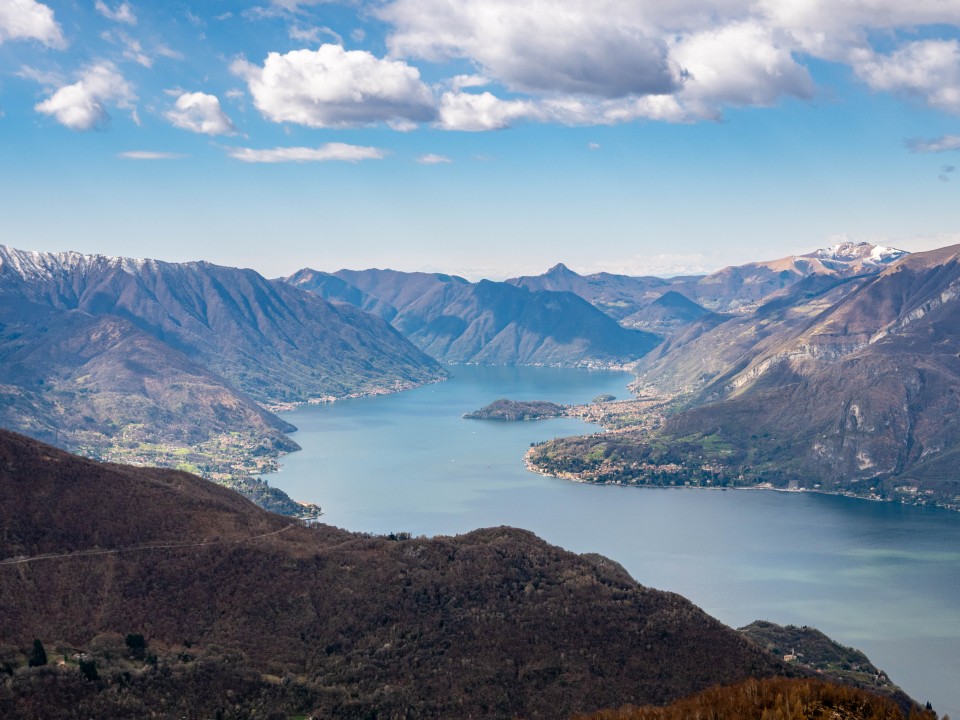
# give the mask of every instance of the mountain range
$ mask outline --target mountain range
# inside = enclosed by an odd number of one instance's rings
[[[204,717],[568,717],[573,713],[626,704],[666,703],[716,685],[769,676],[812,676],[814,672],[790,663],[710,617],[682,597],[640,586],[617,564],[598,555],[576,555],[545,543],[528,532],[507,528],[479,530],[458,537],[412,538],[402,533],[379,538],[296,521],[263,511],[231,491],[184,472],[107,464],[79,458],[17,434],[0,430],[0,710],[2,716],[23,718]]]
[[[605,459],[588,472],[627,482],[674,482],[688,472],[694,482],[745,484],[764,483],[915,502],[929,501],[960,508],[960,486],[953,470],[960,447],[960,436],[956,424],[960,386],[960,245],[901,257],[877,274],[813,274],[773,295],[755,311],[727,318],[705,317],[662,345],[637,364],[637,390],[669,397],[670,406],[654,437],[630,431],[604,441]],[[579,440],[575,446],[543,448],[544,463],[557,469],[602,442]]]
[[[655,311],[661,322],[666,314],[671,322],[657,326],[667,336],[708,311],[716,313],[749,313],[773,295],[808,277],[843,278],[875,274],[908,253],[901,250],[864,243],[844,242],[806,254],[790,256],[774,260],[727,267],[704,276],[683,276],[668,278],[646,276],[638,277],[601,273],[581,276],[560,263],[542,275],[518,277],[505,282],[533,290],[555,290],[575,293],[628,327],[650,328],[645,310],[672,292],[685,297],[690,303],[678,304],[675,297],[670,304]],[[671,318],[668,310],[675,308]]]
[[[304,269],[285,279],[288,283],[331,300],[352,304],[382,317],[421,350],[439,360],[456,363],[597,366],[624,365],[639,359],[660,341],[651,333],[625,328],[574,293],[545,290],[532,291],[506,283],[484,280],[474,284],[458,276],[423,273],[407,273],[390,270],[339,271],[332,274]]]
[[[552,441],[530,448],[530,465],[540,471],[596,482],[797,488],[960,508],[960,488],[953,469],[960,444],[956,421],[960,404],[960,246],[912,255],[853,244],[694,278],[660,279],[578,275],[561,266],[536,279],[472,283],[454,276],[377,270],[300,273],[272,282],[249,270],[0,248],[0,424],[70,447],[109,447],[141,461],[194,465],[203,453],[225,455],[204,469],[210,475],[237,471],[236,457],[268,459],[293,448],[289,426],[266,408],[278,404],[395,390],[444,377],[440,361],[610,366],[632,360],[645,416],[603,434]],[[452,717],[562,717],[626,704],[669,703],[716,685],[774,676],[837,676],[831,667],[859,656],[816,633],[759,622],[739,632],[718,623],[681,597],[642,587],[610,559],[570,554],[520,530],[498,527],[451,538],[377,537],[283,519],[189,473],[87,461],[7,430],[0,434],[0,716],[32,718],[127,717],[159,713],[203,717]],[[768,692],[801,707],[867,708],[863,696],[777,682],[708,692],[676,706],[677,718]],[[828,668],[786,662],[778,648],[787,641],[818,649]],[[902,707],[911,702],[885,684]]]
[[[178,464],[198,445],[216,439],[228,454],[217,463],[218,449],[189,461],[199,468],[229,474],[238,455],[269,457],[297,447],[285,434],[295,429],[264,408],[271,405],[394,390],[440,379],[445,371],[381,320],[347,305],[336,305],[284,283],[272,282],[252,271],[221,267],[202,262],[181,264],[77,254],[24,252],[0,246],[0,424],[64,446],[97,454],[107,449],[126,458]]]
[[[475,283],[454,275],[372,269],[325,272],[304,268],[284,280],[329,300],[353,305],[383,318],[426,353],[445,362],[463,363],[574,365],[623,365],[641,358],[666,339],[705,318],[714,323],[730,315],[745,315],[809,277],[819,282],[871,276],[907,254],[903,251],[864,243],[847,242],[801,255],[728,267],[705,276],[637,277],[607,273],[580,275],[561,263],[541,275],[519,277],[500,282],[485,280]]]
[[[957,247],[916,254],[865,244],[845,243],[808,254],[728,268],[704,277],[638,278],[603,273],[582,276],[559,264],[543,276],[474,283],[452,275],[375,270],[326,272],[304,269],[285,279],[269,281],[254,272],[200,263],[179,264],[63,253],[30,253],[0,247],[0,425],[100,457],[183,467],[222,479],[274,470],[277,454],[297,448],[287,435],[293,429],[266,409],[275,405],[405,388],[444,377],[440,362],[632,367],[639,377],[634,389],[663,400],[656,419],[642,418],[642,431],[618,420],[619,434],[599,440],[572,439],[541,446],[533,465],[542,471],[613,482],[764,484],[960,507],[960,491],[950,473],[960,438],[953,422],[958,406]]]
[[[871,482],[887,493],[929,491],[945,501],[960,502],[960,485],[953,471],[960,446],[960,432],[956,426],[960,380],[960,318],[957,301],[960,296],[960,246],[908,256],[881,273],[859,283],[854,290],[806,322],[773,334],[765,344],[745,348],[738,359],[695,394],[692,409],[669,420],[671,431],[683,434],[717,428],[736,442],[755,434],[769,433],[758,451],[795,481],[804,476],[816,477],[823,488],[834,489]],[[718,326],[705,341],[715,343],[723,330]]]
[[[263,402],[295,401],[324,396],[343,396],[399,383],[423,381],[437,377],[437,366],[376,320],[345,305],[335,306],[283,283],[270,282],[254,271],[222,267],[203,262],[177,263],[63,253],[30,253],[1,248],[0,253],[0,290],[7,299],[19,298],[61,313],[75,311],[88,315],[120,318],[223,378],[253,398]]]

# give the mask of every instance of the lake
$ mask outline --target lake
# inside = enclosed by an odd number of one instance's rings
[[[577,552],[599,552],[620,562],[641,584],[680,593],[729,625],[740,627],[756,619],[817,627],[838,641],[861,649],[913,697],[960,719],[960,513],[812,494],[746,490],[654,489],[594,486],[539,476],[526,471],[521,458],[531,443],[556,437],[597,431],[597,427],[566,418],[514,423],[466,420],[460,416],[502,397],[580,404],[604,392],[628,399],[627,373],[546,368],[454,366],[452,380],[398,394],[303,407],[282,416],[300,429],[292,436],[304,449],[283,458],[283,469],[268,479],[296,499],[321,504],[325,522],[351,530],[374,532],[408,531],[416,535],[458,534],[484,526],[509,525],[529,529],[551,542]]]

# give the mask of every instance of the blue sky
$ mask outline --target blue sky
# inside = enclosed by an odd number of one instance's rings
[[[803,252],[847,238],[918,250],[960,241],[960,0],[528,0],[291,0],[164,2],[0,0],[0,243],[33,250],[63,250],[248,266],[274,277],[300,268],[389,267],[499,278],[540,271],[560,261],[580,271],[675,274]]]

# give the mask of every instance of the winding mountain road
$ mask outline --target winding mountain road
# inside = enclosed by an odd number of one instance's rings
[[[143,545],[125,548],[80,550],[68,553],[54,554],[55,553],[37,555],[28,557],[17,557],[0,560],[0,566],[9,565],[18,565],[47,560],[54,560],[145,551],[151,550],[174,549],[231,544],[238,544],[280,534],[295,526],[295,524],[289,524],[277,530],[240,539],[214,540],[186,543],[172,543]]]

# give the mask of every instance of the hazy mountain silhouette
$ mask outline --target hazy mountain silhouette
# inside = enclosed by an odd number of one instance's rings
[[[660,340],[649,333],[624,328],[576,295],[568,292],[531,291],[508,284],[484,280],[474,284],[456,276],[422,273],[407,273],[389,270],[340,271],[330,274],[304,269],[286,279],[288,283],[315,292],[328,299],[351,303],[380,315],[422,350],[433,357],[446,362],[470,362],[491,364],[620,365],[639,359]]]

